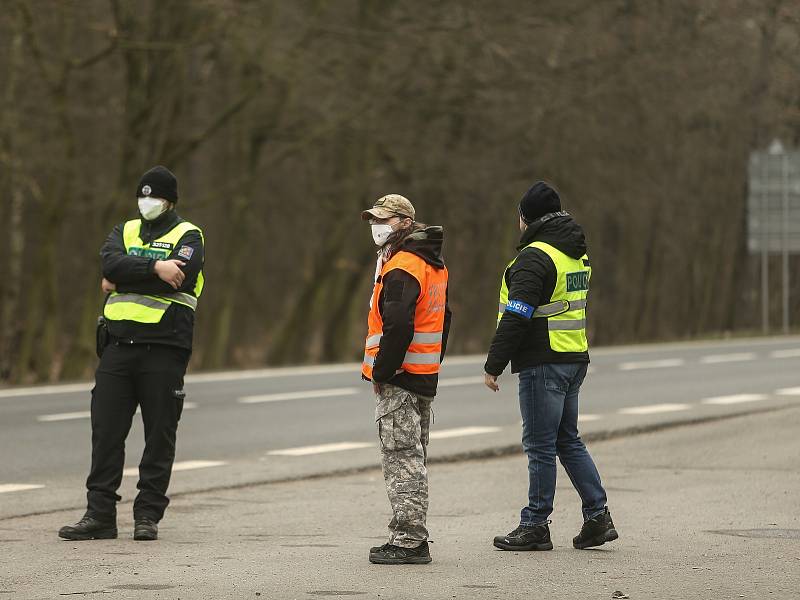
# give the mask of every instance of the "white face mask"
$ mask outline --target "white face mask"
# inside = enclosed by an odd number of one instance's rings
[[[139,212],[144,219],[148,221],[154,220],[166,211],[168,207],[168,203],[166,200],[148,197],[138,198]]]
[[[372,224],[371,227],[373,240],[377,246],[382,247],[394,231],[393,226],[388,224]]]

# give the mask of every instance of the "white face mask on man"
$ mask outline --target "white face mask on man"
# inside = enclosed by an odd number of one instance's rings
[[[138,198],[138,205],[141,216],[147,221],[151,221],[157,218],[168,209],[168,201],[162,199],[147,197]]]
[[[382,247],[387,241],[394,231],[393,225],[387,224],[372,224],[371,227],[373,240],[377,246]]]

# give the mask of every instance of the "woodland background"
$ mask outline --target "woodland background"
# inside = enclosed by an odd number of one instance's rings
[[[0,0],[0,380],[13,383],[88,377],[94,363],[94,327],[101,301],[98,250],[114,224],[136,216],[135,187],[142,172],[156,164],[168,165],[180,178],[179,213],[205,228],[207,288],[199,307],[193,368],[207,369],[360,359],[375,250],[358,213],[383,193],[400,192],[414,201],[421,221],[445,226],[453,312],[452,353],[484,353],[493,332],[500,271],[516,252],[516,201],[532,182],[543,178],[557,185],[566,206],[586,228],[594,271],[589,330],[595,345],[679,339],[754,331],[759,324],[758,261],[747,255],[745,237],[748,154],[778,137],[788,146],[800,146],[800,3],[796,0],[578,0],[418,1],[368,0]],[[792,314],[800,307],[800,277],[794,280]]]

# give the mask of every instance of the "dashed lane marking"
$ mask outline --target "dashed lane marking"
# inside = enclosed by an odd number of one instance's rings
[[[678,358],[674,358],[672,359],[664,359],[648,361],[624,362],[619,365],[619,369],[623,371],[628,371],[646,369],[667,368],[683,366],[685,363],[684,359]]]
[[[764,394],[743,393],[745,394],[740,394],[707,398],[700,401],[704,404],[713,405],[726,405],[751,402],[767,400],[768,396]]]
[[[344,388],[337,388],[278,393],[240,397],[237,402],[244,404],[251,404],[273,402],[295,400],[321,398],[354,395],[359,392],[359,388],[349,387]]]
[[[222,466],[226,465],[227,463],[223,461],[197,460],[191,460],[173,463],[172,471],[175,472]],[[132,467],[123,470],[123,476],[138,476],[139,472],[138,467]]]
[[[617,411],[621,414],[632,415],[642,415],[689,410],[692,405],[679,403],[665,403],[663,404],[657,404],[627,408]]]
[[[431,432],[429,436],[430,439],[444,439],[492,433],[501,431],[501,427],[486,427],[474,426],[435,431]]]
[[[349,450],[367,448],[375,445],[371,443],[357,442],[341,442],[335,443],[317,445],[270,451],[266,454],[274,456],[303,456],[326,453],[345,451]]]
[[[779,359],[788,358],[796,358],[800,357],[800,348],[796,348],[792,349],[785,349],[772,351],[770,354],[770,357]]]
[[[91,418],[91,411],[74,411],[76,412],[57,413],[37,416],[37,421],[42,422],[56,422],[80,419]],[[185,410],[189,410],[197,408],[197,404],[192,402],[184,402],[183,409]],[[140,407],[137,407],[136,413],[138,414],[142,413]]]
[[[44,488],[46,486],[39,484],[0,484],[0,494],[5,493],[38,489]]]
[[[775,392],[777,395],[788,396],[796,396],[800,395],[800,387],[794,387],[792,388],[785,388],[776,390]]]
[[[749,352],[743,352],[741,353],[734,353],[704,356],[700,360],[701,363],[706,364],[715,364],[735,362],[748,361],[754,360],[758,357],[755,353]]]
[[[592,414],[579,414],[578,418],[578,422],[587,422],[596,421],[602,419],[602,415]]]

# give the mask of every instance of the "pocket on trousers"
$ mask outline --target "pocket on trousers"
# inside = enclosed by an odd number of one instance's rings
[[[566,369],[553,365],[544,365],[542,369],[544,377],[544,386],[546,390],[564,393],[568,392],[570,387],[571,379]]]
[[[184,389],[179,389],[173,391],[173,397],[176,403],[176,422],[180,420],[184,404],[185,397],[186,395]]]
[[[379,418],[377,422],[381,444],[384,449],[392,451],[403,450],[413,448],[416,444],[416,425],[413,417],[414,409],[407,403],[399,408]]]

